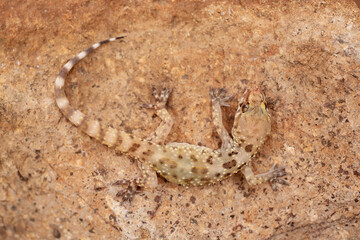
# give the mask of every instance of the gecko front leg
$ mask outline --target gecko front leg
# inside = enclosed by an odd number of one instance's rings
[[[166,105],[170,94],[172,90],[171,88],[168,89],[164,86],[160,92],[160,94],[157,90],[152,84],[151,86],[153,91],[153,95],[155,98],[156,104],[143,104],[142,106],[146,108],[152,108],[156,110],[156,115],[159,116],[162,121],[155,131],[146,138],[147,141],[150,141],[158,144],[163,145],[173,125],[173,119],[169,113],[166,109]],[[138,161],[138,166],[142,171],[145,182],[145,186],[152,188],[155,188],[157,185],[157,176],[155,171],[147,164],[141,163],[143,162]]]
[[[280,167],[275,164],[274,164],[271,169],[267,172],[266,173],[258,174],[255,175],[249,165],[247,165],[241,170],[247,181],[250,185],[255,185],[260,184],[264,182],[269,181],[273,190],[275,191],[277,190],[276,183],[282,184],[284,185],[288,185],[286,181],[278,178],[286,175],[285,168],[280,166]]]
[[[226,92],[227,91],[223,88],[218,88],[215,90],[212,88],[210,88],[210,94],[212,102],[212,111],[213,121],[215,128],[221,139],[222,143],[221,150],[224,150],[230,148],[232,139],[231,138],[229,134],[225,128],[222,121],[222,117],[221,106],[225,106],[227,107],[230,105],[226,102],[233,96],[225,96]]]

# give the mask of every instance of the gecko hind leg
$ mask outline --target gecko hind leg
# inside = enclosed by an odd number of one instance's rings
[[[284,185],[288,185],[288,183],[284,180],[278,178],[286,175],[285,168],[280,166],[277,166],[277,164],[274,164],[270,170],[268,172],[260,174],[255,175],[249,165],[245,166],[242,170],[242,172],[245,177],[247,181],[250,185],[255,185],[260,184],[264,182],[269,181],[273,190],[273,191],[277,191],[277,188],[276,183],[282,184]]]
[[[118,192],[117,191],[116,198],[122,197],[121,198],[121,204],[122,204],[127,201],[130,202],[132,201],[135,194],[139,192],[138,188],[144,186],[143,178],[135,178],[137,179],[130,180],[124,179],[126,180],[121,180],[117,181],[112,184],[114,186],[121,186],[126,185],[126,188]]]
[[[147,164],[141,163],[138,159],[137,163],[142,172],[142,177],[136,178],[131,180],[127,179],[124,179],[116,181],[112,184],[112,186],[119,187],[125,186],[123,189],[117,192],[115,198],[121,198],[121,206],[124,202],[128,202],[131,203],[134,197],[137,193],[141,192],[140,189],[145,188],[149,188],[154,189],[157,185],[158,182],[156,172],[150,168]]]
[[[156,110],[156,114],[160,117],[162,121],[160,125],[146,140],[159,144],[163,144],[165,140],[171,129],[173,122],[172,118],[166,109],[166,105],[169,96],[172,90],[163,87],[160,93],[158,93],[157,89],[152,85],[153,92],[156,102],[155,104],[143,104],[140,106],[147,108],[152,108]],[[112,184],[115,186],[122,186],[127,185],[124,189],[120,191],[116,194],[116,198],[121,197],[122,203],[127,201],[130,202],[134,199],[135,194],[139,192],[139,188],[149,188],[154,189],[157,185],[157,175],[155,171],[147,164],[137,160],[137,164],[139,168],[142,172],[142,177],[131,180],[123,179]]]

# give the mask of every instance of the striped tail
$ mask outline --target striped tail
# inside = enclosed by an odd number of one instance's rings
[[[90,119],[83,113],[70,105],[69,101],[65,94],[64,87],[66,77],[75,64],[85,57],[97,48],[106,43],[125,38],[125,35],[120,37],[112,38],[96,43],[67,62],[61,70],[56,79],[55,84],[55,97],[57,105],[67,119],[91,137],[93,137],[109,147],[116,147],[116,149],[122,152],[128,152],[135,157],[143,155],[138,153],[141,152],[148,148],[151,143],[131,135],[123,131],[119,131],[111,127],[103,126],[99,121]]]

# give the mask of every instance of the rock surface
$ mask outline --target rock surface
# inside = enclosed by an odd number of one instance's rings
[[[294,1],[160,1],[53,1],[16,0],[0,2],[0,239],[357,239],[360,234],[360,69],[360,10],[353,1]],[[108,149],[79,131],[62,116],[54,102],[53,85],[57,74],[66,61],[95,42],[120,35],[127,35],[125,42],[114,42],[100,48],[76,66],[67,79],[66,90],[72,104],[88,114],[115,127],[146,137],[160,124],[153,111],[140,108],[139,104],[152,101],[150,85],[166,85],[174,88],[169,104],[169,110],[176,122],[167,142],[185,142],[217,148],[220,142],[211,122],[209,87],[226,87],[234,97],[230,108],[224,109],[226,126],[230,131],[236,108],[236,100],[251,82],[261,83],[266,92],[273,121],[271,135],[252,164],[258,172],[265,172],[276,162],[287,168],[289,185],[273,192],[268,184],[250,187],[239,174],[213,186],[186,188],[167,183],[162,178],[156,191],[144,190],[130,203],[120,204],[111,185],[116,180],[139,176],[140,172],[132,159]]]

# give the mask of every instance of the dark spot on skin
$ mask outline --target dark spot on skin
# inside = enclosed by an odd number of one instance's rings
[[[222,157],[222,153],[220,153],[219,152],[218,157]]]
[[[235,167],[237,162],[234,160],[227,162],[223,164],[223,167],[226,169],[230,169],[234,167]]]
[[[109,39],[101,41],[100,40],[99,44],[102,45],[110,41]]]
[[[204,174],[208,173],[208,169],[207,168],[203,168],[201,171],[202,174]]]
[[[169,174],[165,172],[164,172],[160,174],[163,176],[167,176]]]
[[[75,108],[68,106],[66,106],[68,107],[62,110],[64,110],[64,114],[66,115],[69,120],[71,117],[74,113],[75,112]]]
[[[106,133],[106,129],[105,129],[101,127],[100,130],[99,136],[99,140],[102,142],[104,142],[104,138]]]
[[[182,155],[178,155],[178,158],[181,159],[184,157]]]
[[[231,175],[230,173],[227,173],[223,176],[226,177],[227,177]]]
[[[188,184],[189,183],[195,179],[191,178],[188,178],[190,179],[184,179],[183,181]]]
[[[166,159],[163,158],[159,160],[159,162],[162,166],[166,161]]]
[[[166,153],[168,151],[165,149],[163,149],[163,152]]]
[[[128,152],[135,152],[140,146],[140,144],[136,143],[135,143],[129,148]]]
[[[198,161],[194,155],[191,155],[190,158],[193,162],[197,162]]]
[[[216,173],[215,176],[216,177],[220,177],[222,175],[220,173]]]
[[[86,116],[85,116],[83,120],[78,127],[80,129],[86,132],[87,132],[88,126],[88,120]]]
[[[150,146],[154,144],[151,142],[147,142],[149,146],[150,144]]]
[[[199,170],[195,167],[194,166],[191,170],[192,173],[197,173],[198,171]]]
[[[208,178],[201,178],[200,180],[205,183],[210,182],[210,179]]]
[[[213,157],[211,156],[209,156],[206,161],[208,163],[211,165],[213,164],[213,160],[212,162]]]
[[[152,155],[153,153],[150,149],[142,153],[143,155],[148,156]]]
[[[177,163],[176,162],[172,162],[169,167],[173,169],[177,167]]]
[[[227,155],[230,157],[234,155],[238,154],[238,152],[234,151],[231,152]]]
[[[176,179],[179,177],[175,174],[173,174],[172,177]]]
[[[193,204],[195,204],[196,198],[193,196],[192,197],[191,195],[190,200]]]
[[[246,152],[251,152],[253,147],[253,146],[254,145],[250,144],[246,146],[245,149]]]
[[[134,136],[133,135],[129,135],[130,138],[133,139],[134,139]]]

